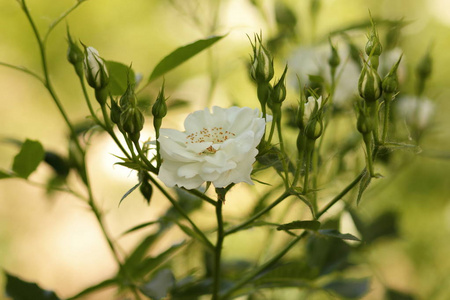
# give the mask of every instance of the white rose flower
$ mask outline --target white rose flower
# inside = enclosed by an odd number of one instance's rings
[[[416,128],[422,130],[426,128],[430,123],[435,112],[435,104],[429,99],[425,97],[407,96],[403,96],[400,100],[398,105],[400,114],[405,120],[408,125]]]
[[[104,87],[107,83],[109,74],[108,73],[104,60],[100,57],[98,52],[95,48],[91,47],[86,47],[85,52],[83,63],[86,77],[87,81],[91,87],[96,88],[100,88]]]
[[[163,160],[159,172],[158,177],[169,187],[177,186],[189,189],[197,188],[206,181],[212,182],[215,187],[220,188],[225,187],[232,183],[245,182],[249,184],[253,184],[250,176],[255,158],[258,152],[257,147],[265,131],[265,120],[258,109],[253,109],[246,107],[241,108],[237,107],[225,108],[214,106],[212,112],[207,109],[194,112],[188,115],[184,123],[185,131],[181,132],[173,129],[160,128],[160,136],[158,140],[160,144],[160,153]],[[268,121],[272,118],[268,115]]]

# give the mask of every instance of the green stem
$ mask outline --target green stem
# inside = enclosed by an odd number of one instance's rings
[[[372,141],[372,137],[369,132],[368,134],[363,134],[363,139],[366,146],[367,158],[366,156],[367,165],[367,169],[368,169],[371,176],[372,177],[374,177],[375,173],[374,175],[373,161],[372,148],[373,143]]]
[[[10,64],[2,62],[0,62],[0,65],[17,70],[25,73],[32,76],[37,79],[42,83],[45,85],[45,80],[42,78],[37,74],[32,71],[27,69],[27,68]]]
[[[220,195],[216,205],[216,215],[218,227],[217,228],[217,239],[215,248],[214,263],[213,286],[213,292],[212,299],[215,300],[219,299],[220,283],[221,258],[222,249],[224,237],[225,237],[224,232],[223,223],[222,208],[224,199],[220,199]]]
[[[190,223],[193,229],[210,248],[210,249],[214,249],[215,247],[214,246],[205,235],[196,225],[189,217],[183,209],[178,203],[154,178],[150,174],[150,180],[163,194],[171,203],[176,210]]]
[[[147,169],[153,173],[156,174],[158,173],[157,169],[154,167],[148,159],[147,157],[140,146],[138,141],[134,141],[135,148],[137,149],[139,156],[144,163]]]
[[[80,5],[84,2],[86,1],[84,0],[78,0],[75,4],[66,11],[63,13],[56,19],[51,23],[44,37],[43,42],[45,45],[46,43],[48,38],[53,29],[63,20]]]
[[[95,122],[104,129],[107,130],[106,126],[101,122],[97,116],[94,111],[89,97],[83,77],[79,76],[78,76],[84,97],[90,113]]]
[[[280,203],[289,196],[292,194],[288,191],[286,191],[268,206],[257,213],[247,220],[238,225],[231,228],[225,231],[225,236],[239,231],[243,228],[244,228],[269,211]]]
[[[313,140],[306,138],[306,144],[305,163],[305,172],[303,188],[303,194],[305,194],[305,196],[308,191],[308,185],[310,169],[311,162],[311,158],[314,150],[315,140]]]
[[[281,160],[285,176],[284,180],[286,189],[289,189],[289,172],[288,165],[286,161],[287,154],[285,151],[281,127],[281,109],[277,117],[276,124],[278,132],[278,136],[280,145],[280,149],[282,154],[282,158]]]
[[[389,94],[384,94],[384,100],[385,98],[384,105],[384,122],[382,135],[382,139],[381,143],[384,144],[386,140],[388,131],[389,121],[390,106],[392,99],[393,101],[393,96],[390,92]]]

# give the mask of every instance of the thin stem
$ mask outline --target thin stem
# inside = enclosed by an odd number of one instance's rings
[[[284,144],[282,136],[281,123],[281,109],[277,118],[276,124],[278,132],[278,136],[280,144],[280,149],[283,156],[281,160],[282,161],[282,165],[284,170],[285,176],[284,180],[286,189],[290,188],[289,187],[289,174],[288,166],[286,162],[287,153],[285,151]]]
[[[27,74],[32,76],[37,79],[42,83],[45,85],[45,80],[39,76],[39,75],[28,69],[24,67],[14,65],[2,62],[0,62],[0,65],[10,68],[20,71],[21,71]]]
[[[393,98],[393,96],[390,92],[389,94],[384,94],[384,100],[385,98],[384,105],[384,121],[382,135],[382,139],[381,143],[384,144],[386,140],[388,130],[389,122],[390,104]]]
[[[80,0],[82,1],[78,1],[71,7],[66,11],[63,13],[49,25],[49,27],[44,37],[43,42],[45,45],[47,41],[50,34],[55,27],[63,20],[80,5],[86,0]]]
[[[212,299],[217,300],[219,296],[220,286],[220,279],[221,261],[221,257],[223,242],[225,236],[224,233],[223,223],[222,208],[224,199],[220,199],[220,195],[218,193],[218,198],[216,206],[216,215],[218,227],[217,228],[217,238],[214,255],[214,263],[213,286],[213,292]]]
[[[280,203],[289,196],[292,194],[288,191],[286,191],[268,206],[262,210],[257,213],[253,216],[247,220],[238,225],[231,228],[225,231],[225,236],[239,231],[243,228],[244,228],[269,211]]]
[[[139,156],[144,163],[148,170],[155,174],[159,173],[158,172],[156,168],[150,162],[140,146],[138,141],[134,141],[135,148],[137,149]]]
[[[214,246],[205,235],[196,225],[189,217],[183,209],[177,202],[154,178],[150,174],[150,180],[163,194],[171,203],[176,210],[190,223],[193,229],[210,248],[212,249],[216,248]]]
[[[106,126],[100,121],[94,111],[88,94],[87,91],[85,83],[82,77],[80,76],[78,76],[79,80],[80,80],[80,84],[82,88],[83,94],[87,104],[89,110],[92,117],[96,123],[104,129],[106,130]]]
[[[215,206],[217,205],[217,201],[214,200],[207,196],[206,194],[199,191],[195,189],[189,189],[181,188],[185,191],[202,199]]]

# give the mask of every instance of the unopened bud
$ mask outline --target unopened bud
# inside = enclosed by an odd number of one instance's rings
[[[278,82],[277,82],[273,88],[271,95],[270,93],[271,100],[275,103],[281,103],[285,100],[286,96],[286,91],[285,78],[287,70],[287,64],[282,75]]]
[[[357,106],[357,130],[362,134],[369,134],[373,129],[373,123],[371,119],[367,114],[365,111],[363,102],[361,101],[360,101]]]
[[[83,73],[82,65],[83,59],[83,53],[76,43],[74,43],[70,34],[68,27],[67,26],[68,47],[67,54],[67,58],[69,62],[73,65],[78,76],[81,77]]]
[[[84,60],[83,60],[86,79],[89,85],[95,89],[101,89],[105,88],[108,84],[109,80],[109,75],[104,60],[100,57],[98,52],[95,48],[91,47],[85,47]]]
[[[376,28],[374,24],[372,24],[372,29],[365,47],[365,51],[368,56],[380,56],[382,52],[382,47]]]
[[[251,65],[251,78],[258,83],[268,83],[272,79],[274,74],[273,59],[269,51],[262,45],[262,41],[260,36],[256,35],[255,38],[255,44],[252,44],[253,51],[253,55]]]
[[[329,41],[331,49],[331,54],[328,60],[328,63],[333,71],[333,69],[335,70],[340,63],[340,58],[338,53],[336,47],[335,48],[331,42],[331,38]]]
[[[397,70],[402,58],[402,56],[401,55],[397,62],[391,69],[387,75],[385,77],[382,82],[382,88],[384,93],[391,94],[396,93],[398,89],[398,83]]]
[[[164,86],[163,86],[160,91],[156,100],[152,108],[152,114],[154,118],[162,119],[167,113],[167,109],[166,100],[167,100],[164,95]]]
[[[125,92],[121,97],[119,101],[120,106],[122,110],[124,110],[129,106],[135,107],[137,103],[137,98],[134,92],[133,88],[134,87],[130,84],[129,83]]]
[[[111,121],[115,124],[120,124],[120,116],[122,112],[122,111],[117,102],[112,99],[111,100],[111,106],[110,115]]]
[[[305,129],[305,134],[307,138],[311,140],[315,140],[321,136],[323,131],[323,124],[322,119],[320,111],[319,113],[316,113],[313,117],[309,119]]]
[[[380,98],[382,92],[381,83],[381,79],[376,70],[369,65],[365,64],[359,78],[358,84],[358,88],[360,96],[365,100],[369,102],[373,102]]]
[[[424,56],[422,58],[417,67],[416,71],[420,79],[424,81],[429,77],[432,71],[432,60],[429,49]]]
[[[143,127],[144,121],[144,117],[142,113],[137,107],[133,107],[129,106],[121,113],[120,118],[120,123],[124,131],[128,133],[131,137],[139,137],[139,134]]]

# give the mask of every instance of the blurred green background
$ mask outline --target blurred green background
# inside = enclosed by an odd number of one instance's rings
[[[421,299],[450,299],[450,129],[450,50],[450,0],[323,0],[316,22],[315,36],[308,1],[285,0],[297,17],[296,38],[285,44],[278,55],[279,65],[300,45],[311,45],[316,41],[326,38],[331,31],[368,20],[369,10],[375,18],[410,21],[402,31],[401,44],[408,62],[406,67],[409,75],[404,88],[412,92],[414,88],[414,67],[430,45],[433,59],[433,72],[425,94],[436,103],[437,108],[429,131],[421,142],[423,151],[395,174],[386,174],[381,183],[372,185],[358,209],[368,220],[375,219],[381,212],[394,211],[399,215],[400,239],[378,241],[366,254],[367,263],[375,274],[370,293],[364,299],[383,299],[382,285],[417,295]],[[146,79],[159,60],[177,47],[213,34],[229,34],[209,51],[203,53],[166,75],[166,93],[172,100],[181,99],[190,102],[189,108],[173,110],[164,121],[163,127],[181,128],[181,121],[188,112],[213,104],[228,106],[235,103],[258,108],[253,85],[248,78],[247,65],[251,48],[247,36],[262,31],[264,36],[270,38],[275,32],[275,21],[271,8],[279,1],[221,0],[173,0],[169,1],[143,0],[124,1],[116,0],[88,0],[55,29],[48,41],[48,55],[53,82],[72,121],[83,121],[88,112],[71,65],[66,62],[66,23],[75,38],[95,47],[104,58],[132,65],[134,70]],[[55,291],[62,297],[70,296],[85,287],[108,277],[115,271],[113,260],[93,216],[84,204],[68,195],[57,193],[49,197],[39,185],[48,177],[49,170],[43,165],[31,178],[33,185],[19,180],[0,180],[0,264],[1,268]],[[28,75],[0,66],[0,138],[39,139],[46,148],[66,154],[67,130],[52,101],[40,83]],[[107,214],[107,225],[126,252],[138,240],[139,235],[120,238],[122,232],[136,224],[153,219],[168,207],[168,203],[156,197],[149,208],[139,195],[132,195],[118,209],[117,204],[122,194],[135,184],[135,174],[113,164],[117,160],[109,153],[118,153],[106,135],[93,138],[89,153],[94,188],[101,207]],[[17,2],[2,0],[0,4],[0,61],[21,66],[40,72],[37,44]],[[76,1],[28,0],[29,8],[41,32]],[[6,143],[0,143],[0,168],[9,168],[17,148]],[[143,92],[153,101],[162,81],[158,79]],[[230,216],[243,210],[230,202],[225,206]],[[229,250],[251,255],[252,249],[242,249],[230,243]],[[111,299],[112,290],[86,299]],[[148,136],[153,136],[150,121],[145,129]],[[297,94],[290,94],[287,99],[295,104]],[[181,237],[180,233],[174,232],[174,236],[167,243]],[[195,220],[203,222],[200,214]]]

